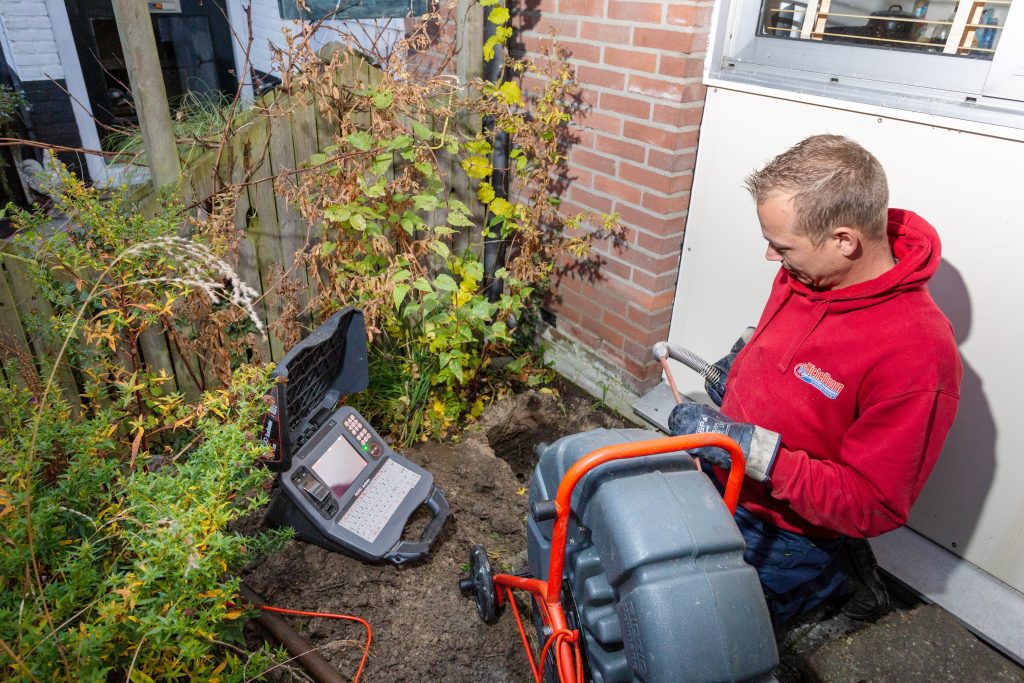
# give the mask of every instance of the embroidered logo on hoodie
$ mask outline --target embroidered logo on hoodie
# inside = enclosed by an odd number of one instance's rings
[[[827,397],[835,400],[844,387],[844,384],[837,381],[827,372],[817,367],[811,363],[800,363],[795,367],[794,372],[797,377],[820,391]]]

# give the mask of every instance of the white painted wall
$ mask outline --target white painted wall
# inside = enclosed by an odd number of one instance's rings
[[[6,55],[21,80],[26,81],[57,79],[64,79],[64,72],[58,52],[57,43],[45,0],[0,0],[0,18],[10,54]]]
[[[1019,490],[1024,477],[1024,416],[1020,391],[1024,384],[1024,358],[1019,351],[1024,330],[1024,303],[1019,295],[1024,251],[1024,142],[1012,139],[1021,132],[1006,130],[1006,137],[956,129],[950,120],[907,121],[907,114],[890,110],[855,112],[839,105],[793,101],[797,96],[757,94],[712,87],[708,92],[699,145],[694,185],[670,339],[714,361],[725,353],[743,328],[757,322],[778,265],[764,260],[765,248],[752,203],[741,183],[747,174],[804,137],[825,132],[848,135],[872,151],[887,169],[893,206],[912,209],[936,225],[943,242],[943,262],[930,287],[934,297],[955,327],[965,370],[960,411],[938,465],[912,513],[910,527],[1019,591],[1024,591],[1024,499]],[[678,367],[675,374],[684,391],[697,399],[703,396],[702,384],[692,372]]]

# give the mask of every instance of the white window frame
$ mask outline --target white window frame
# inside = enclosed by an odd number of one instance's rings
[[[1024,0],[1015,0],[1010,9],[992,60],[966,58],[948,54],[905,51],[814,40],[788,40],[756,35],[761,20],[762,0],[718,0],[713,19],[705,74],[707,82],[740,83],[816,96],[1014,128],[1024,129]],[[808,12],[806,22],[814,21]]]

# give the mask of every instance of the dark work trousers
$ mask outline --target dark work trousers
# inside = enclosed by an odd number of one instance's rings
[[[828,539],[812,538],[781,529],[749,512],[742,507],[737,507],[735,521],[743,536],[746,547],[744,558],[757,571],[774,627],[783,627],[797,617],[814,609],[834,597],[841,597],[849,591],[849,581],[839,551],[846,538]],[[724,486],[712,475],[710,479],[720,493],[724,493]],[[702,463],[703,469],[710,470],[710,464]]]
[[[821,605],[831,598],[844,595],[848,590],[848,578],[839,554],[844,539],[815,539],[781,529],[738,506],[735,520],[746,542],[745,561],[756,569],[759,577],[773,623],[776,628],[784,626],[795,618]]]

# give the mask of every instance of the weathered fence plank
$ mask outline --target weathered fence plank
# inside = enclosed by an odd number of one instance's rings
[[[320,225],[309,225],[286,197],[287,184],[296,187],[312,155],[339,142],[340,117],[345,117],[345,130],[370,128],[373,114],[369,111],[322,110],[314,97],[272,94],[262,97],[255,107],[237,114],[227,143],[198,156],[183,172],[180,193],[193,215],[203,220],[217,203],[235,197],[234,228],[239,239],[234,264],[243,280],[262,293],[257,310],[268,327],[279,320],[289,302],[298,305],[298,326],[311,329],[313,321],[310,305],[317,293],[318,274],[308,271],[305,256],[320,237]],[[141,352],[150,368],[173,373],[178,390],[193,398],[212,376],[205,359],[178,345],[178,331],[152,329],[140,337]],[[0,322],[11,338],[6,342],[30,358],[33,353],[49,355],[55,350],[43,347],[43,341],[25,333],[24,317],[11,290],[9,268],[0,268]],[[474,224],[482,225],[484,210],[457,156],[440,149],[435,153],[442,179],[451,197],[468,205]],[[354,54],[340,63],[334,76],[341,88],[374,89],[382,82],[382,71]],[[60,375],[61,386],[69,397],[91,372],[108,381],[106,369],[88,348],[83,350],[82,368],[67,367]],[[280,360],[287,348],[283,334],[271,334],[257,343],[258,351],[267,360]],[[480,130],[480,118],[452,117],[446,132],[464,140]],[[451,245],[454,252],[480,247],[478,230],[457,228]],[[39,316],[53,315],[43,297],[26,293]],[[423,217],[433,226],[447,221],[447,210],[442,206]],[[459,67],[463,82],[477,75],[479,65],[465,60]],[[460,11],[472,22],[482,21],[482,11],[464,4]],[[462,28],[468,54],[479,54],[472,32]],[[438,114],[431,113],[427,124],[437,131],[446,121]],[[182,334],[191,335],[190,321],[178,321],[175,327]],[[405,162],[396,155],[390,174],[398,173]],[[187,221],[183,221],[181,236],[189,236]],[[110,398],[104,394],[98,397],[105,404]],[[137,358],[121,359],[136,365]]]
[[[39,325],[43,325],[53,318],[53,312],[49,301],[41,292],[28,271],[26,264],[13,257],[4,259],[11,287],[11,291],[18,314],[23,322],[34,319],[38,322],[36,326],[25,324],[23,328],[29,343],[44,370],[44,382],[52,368],[48,366],[55,361],[61,347],[60,341],[55,342],[49,339]],[[64,397],[76,415],[80,411],[81,405],[78,386],[65,357],[57,364],[54,379]]]
[[[12,370],[7,377],[8,384],[14,387],[28,388],[26,377],[27,373],[36,373],[35,366],[30,362],[33,357],[31,348],[28,342],[7,276],[6,268],[0,267],[0,322],[4,328],[0,332],[0,358],[10,357],[13,361]],[[3,258],[5,267],[10,259]]]

